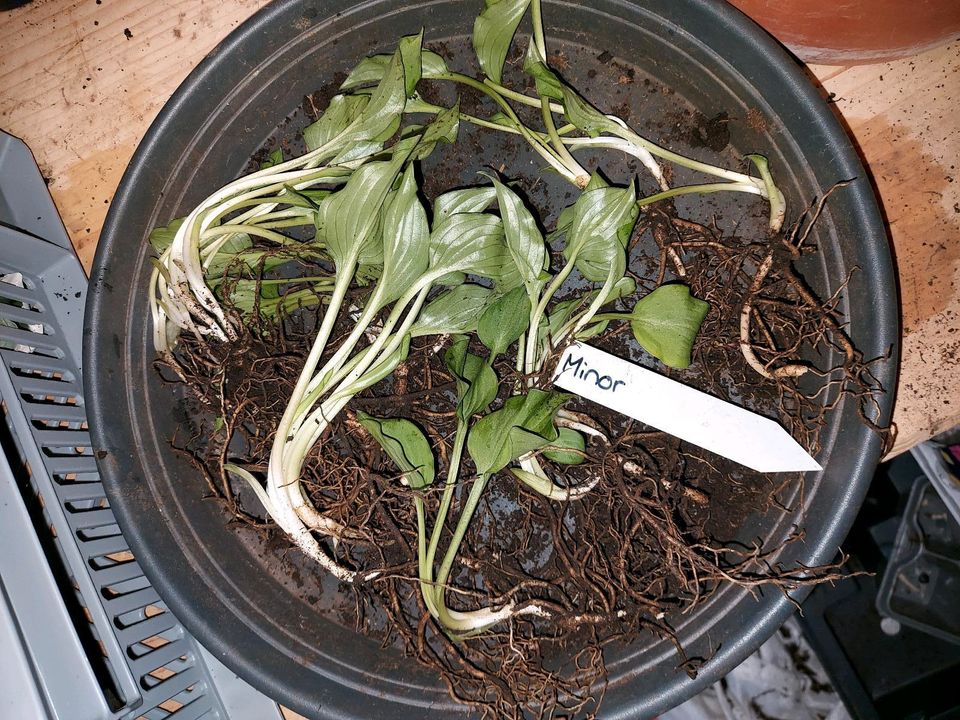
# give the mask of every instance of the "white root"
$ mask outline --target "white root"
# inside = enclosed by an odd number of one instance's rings
[[[447,333],[442,335],[438,336],[437,340],[431,348],[429,352],[433,355],[437,355],[442,348],[443,349],[447,342],[449,336]]]
[[[704,506],[710,503],[707,495],[698,489],[685,485],[681,485],[681,490],[686,497],[698,504]],[[643,469],[640,465],[633,461],[627,460],[622,465],[622,469],[629,474],[641,477],[647,476]],[[660,477],[659,482],[666,490],[670,490],[674,484],[671,480]]]
[[[751,340],[751,320],[754,309],[752,299],[761,286],[772,267],[773,259],[773,254],[769,253],[757,270],[747,294],[747,299],[742,306],[740,316],[740,347],[742,355],[749,366],[762,376],[769,379],[797,378],[801,376],[807,372],[808,368],[802,364],[792,363],[771,370],[757,358]]]
[[[234,340],[236,334],[223,308],[207,284],[205,273],[218,251],[235,233],[211,236],[206,232],[239,202],[276,192],[288,184],[298,190],[321,182],[324,170],[319,167],[336,147],[339,136],[325,146],[272,167],[262,169],[227,184],[208,197],[189,214],[178,229],[170,246],[161,256],[160,261],[168,277],[151,276],[150,299],[155,326],[154,341],[158,352],[170,350],[179,329],[188,329],[187,322],[195,324],[200,333],[224,340]],[[277,203],[268,203],[250,209],[231,221],[241,223],[273,210]],[[351,169],[363,163],[365,157],[342,163],[342,168]]]
[[[382,357],[389,357],[409,330],[426,297],[428,290],[423,288],[396,335],[391,333],[392,326],[386,327],[374,343],[363,351],[362,359],[341,382],[337,389],[315,408],[304,410],[287,425],[282,422],[274,441],[267,476],[267,492],[276,512],[274,519],[301,549],[342,580],[352,583],[356,578],[369,579],[376,576],[378,571],[359,574],[341,567],[330,558],[312,535],[311,529],[341,539],[348,538],[341,525],[319,513],[305,496],[299,477],[305,459],[310,450],[319,440],[333,418],[350,402],[352,385]],[[297,384],[306,387],[305,376]]]
[[[536,458],[532,453],[519,458],[520,468],[511,468],[511,472],[527,486],[551,500],[563,502],[578,499],[591,491],[599,482],[599,476],[571,487],[564,487],[556,484],[548,477]]]
[[[556,426],[563,427],[576,430],[586,435],[597,438],[606,444],[610,444],[607,436],[593,424],[593,420],[585,414],[561,408],[556,414]]]
[[[378,321],[373,322],[368,324],[363,332],[364,335],[370,343],[375,342],[382,328],[382,323]],[[363,314],[363,310],[359,307],[355,305],[351,305],[348,309],[350,317],[355,323],[359,322]]]
[[[515,602],[511,601],[495,610],[488,607],[464,612],[446,609],[445,613],[451,622],[449,627],[456,632],[465,634],[480,631],[512,618],[522,616],[534,616],[544,618],[550,618],[552,613],[536,603],[525,604],[518,608]]]
[[[527,486],[552,500],[563,502],[581,498],[591,491],[600,482],[600,477],[596,476],[575,486],[565,487],[557,484],[548,476],[534,453],[532,452],[518,458],[519,468],[511,468],[511,472]],[[560,408],[555,415],[555,424],[559,427],[564,427],[578,431],[588,436],[597,438],[609,445],[609,439],[601,430],[596,427],[593,420],[585,414]]]
[[[316,561],[326,570],[330,572],[341,581],[352,583],[356,576],[355,572],[338,564],[320,545],[311,532],[291,506],[280,498],[273,497],[276,514],[272,516],[279,526],[304,553]]]
[[[652,174],[662,190],[666,191],[670,189],[662,168],[649,150],[638,145],[628,144],[630,146],[625,151],[637,158]],[[629,130],[629,126],[619,117],[612,115],[606,117],[620,125],[625,129]]]
[[[336,541],[342,539],[356,539],[360,537],[358,533],[331,518],[320,513],[308,499],[304,497],[304,502],[293,507],[302,521],[312,530],[331,537]]]
[[[353,582],[356,576],[355,572],[336,563],[320,545],[291,506],[283,502],[283,498],[271,497],[268,493],[249,472],[237,466],[228,464],[224,466],[225,470],[246,481],[263,505],[265,510],[291,539],[298,548],[343,582]]]

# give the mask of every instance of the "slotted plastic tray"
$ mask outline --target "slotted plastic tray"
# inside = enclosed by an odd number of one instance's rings
[[[48,717],[66,720],[223,720],[280,718],[279,707],[224,668],[186,633],[147,580],[121,533],[103,490],[88,435],[81,381],[82,322],[87,281],[30,152],[21,141],[0,132],[0,428],[0,543],[0,625],[15,637],[0,638],[15,645],[3,666],[16,670],[15,654],[29,666],[21,675],[35,679],[35,687],[0,701],[0,717]]]
[[[960,618],[957,611],[960,600],[960,528],[934,484],[925,477],[913,487],[899,530],[895,546],[877,595],[877,607],[881,614],[950,642],[960,643]]]

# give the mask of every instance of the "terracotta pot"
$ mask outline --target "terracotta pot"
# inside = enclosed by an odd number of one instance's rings
[[[960,0],[728,0],[761,25],[805,61],[835,64],[849,64],[881,61],[916,54],[960,35]]]

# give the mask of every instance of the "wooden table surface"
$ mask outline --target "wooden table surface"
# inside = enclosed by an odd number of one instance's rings
[[[35,154],[83,264],[89,269],[105,214],[126,164],[157,112],[187,74],[219,40],[262,5],[266,0],[38,0],[0,15],[0,128],[25,140]],[[810,70],[828,92],[835,93],[835,103],[875,178],[896,256],[902,301],[903,357],[894,418],[899,430],[895,453],[960,422],[960,282],[960,116],[954,108],[960,99],[960,41],[916,57],[882,64],[849,67],[811,66]]]

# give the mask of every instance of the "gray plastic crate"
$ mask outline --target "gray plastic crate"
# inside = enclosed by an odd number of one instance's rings
[[[904,624],[951,642],[960,643],[960,618],[957,611],[960,606],[960,529],[944,500],[928,477],[920,477],[913,487],[898,531],[896,542],[877,594],[876,605],[881,615],[891,617]]]
[[[120,532],[101,484],[87,429],[80,371],[86,279],[28,148],[20,141],[0,132],[0,427],[0,544],[0,644],[7,649],[0,672],[0,718],[79,720],[223,720],[280,718],[279,707],[220,665],[179,625],[144,575]]]

